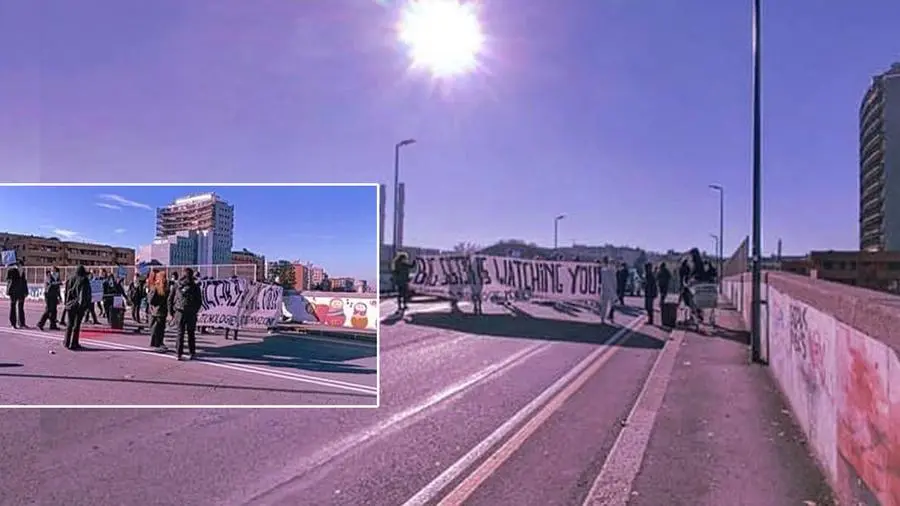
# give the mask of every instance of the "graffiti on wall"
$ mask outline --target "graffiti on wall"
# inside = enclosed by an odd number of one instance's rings
[[[841,481],[851,486],[856,477],[863,481],[867,489],[883,504],[900,504],[900,432],[891,428],[900,427],[900,361],[895,353],[884,345],[842,324],[838,324],[837,337],[840,348],[837,370],[844,372],[840,376],[838,409],[837,444],[840,455],[850,469],[840,469]]]

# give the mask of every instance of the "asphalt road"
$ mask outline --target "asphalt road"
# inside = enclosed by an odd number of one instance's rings
[[[424,504],[517,505],[580,505],[604,461],[664,341],[662,336],[622,330],[636,318],[622,314],[615,326],[600,326],[598,317],[588,312],[522,303],[516,312],[497,306],[485,306],[486,316],[451,315],[443,303],[416,304],[405,319],[383,321],[381,336],[381,403],[379,409],[225,409],[7,410],[0,413],[0,504],[125,505],[405,505]]]
[[[34,327],[40,315],[40,304],[27,304],[26,321],[31,329],[13,329],[6,325],[0,328],[0,405],[117,405],[352,405],[375,406],[377,402],[377,347],[372,343],[349,342],[345,340],[247,332],[242,332],[238,341],[225,340],[222,333],[198,335],[198,361],[178,362],[173,352],[164,354],[148,351],[149,334],[114,331],[106,325],[84,325],[80,341],[85,349],[75,352],[62,347],[63,331],[39,330]],[[173,332],[167,334],[167,345],[174,351],[175,343]],[[0,310],[5,316],[10,305],[3,300]]]

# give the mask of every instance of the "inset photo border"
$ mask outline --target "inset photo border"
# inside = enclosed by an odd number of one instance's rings
[[[0,322],[0,408],[377,408],[380,403],[379,279],[382,203],[379,184],[228,183],[164,184],[110,183],[106,184],[0,183],[0,249],[2,253],[0,307],[5,321]]]

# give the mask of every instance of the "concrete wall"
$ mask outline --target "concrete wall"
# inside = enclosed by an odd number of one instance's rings
[[[836,491],[846,503],[900,506],[900,347],[900,297],[785,273],[774,272],[765,274],[763,289],[763,328],[764,349],[773,376],[787,398],[797,420],[807,436],[810,449],[828,475]],[[748,322],[750,314],[750,278],[748,274],[725,279],[725,291]]]

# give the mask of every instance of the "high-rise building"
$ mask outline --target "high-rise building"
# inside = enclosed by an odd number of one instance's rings
[[[228,264],[232,262],[232,253],[234,229],[234,208],[215,193],[204,193],[176,199],[173,203],[157,209],[156,236],[161,239],[187,232],[196,232],[196,265],[218,264]]]
[[[859,122],[860,207],[859,217],[860,250],[871,251],[900,251],[900,63],[896,63],[886,72],[874,77],[860,105]]]

